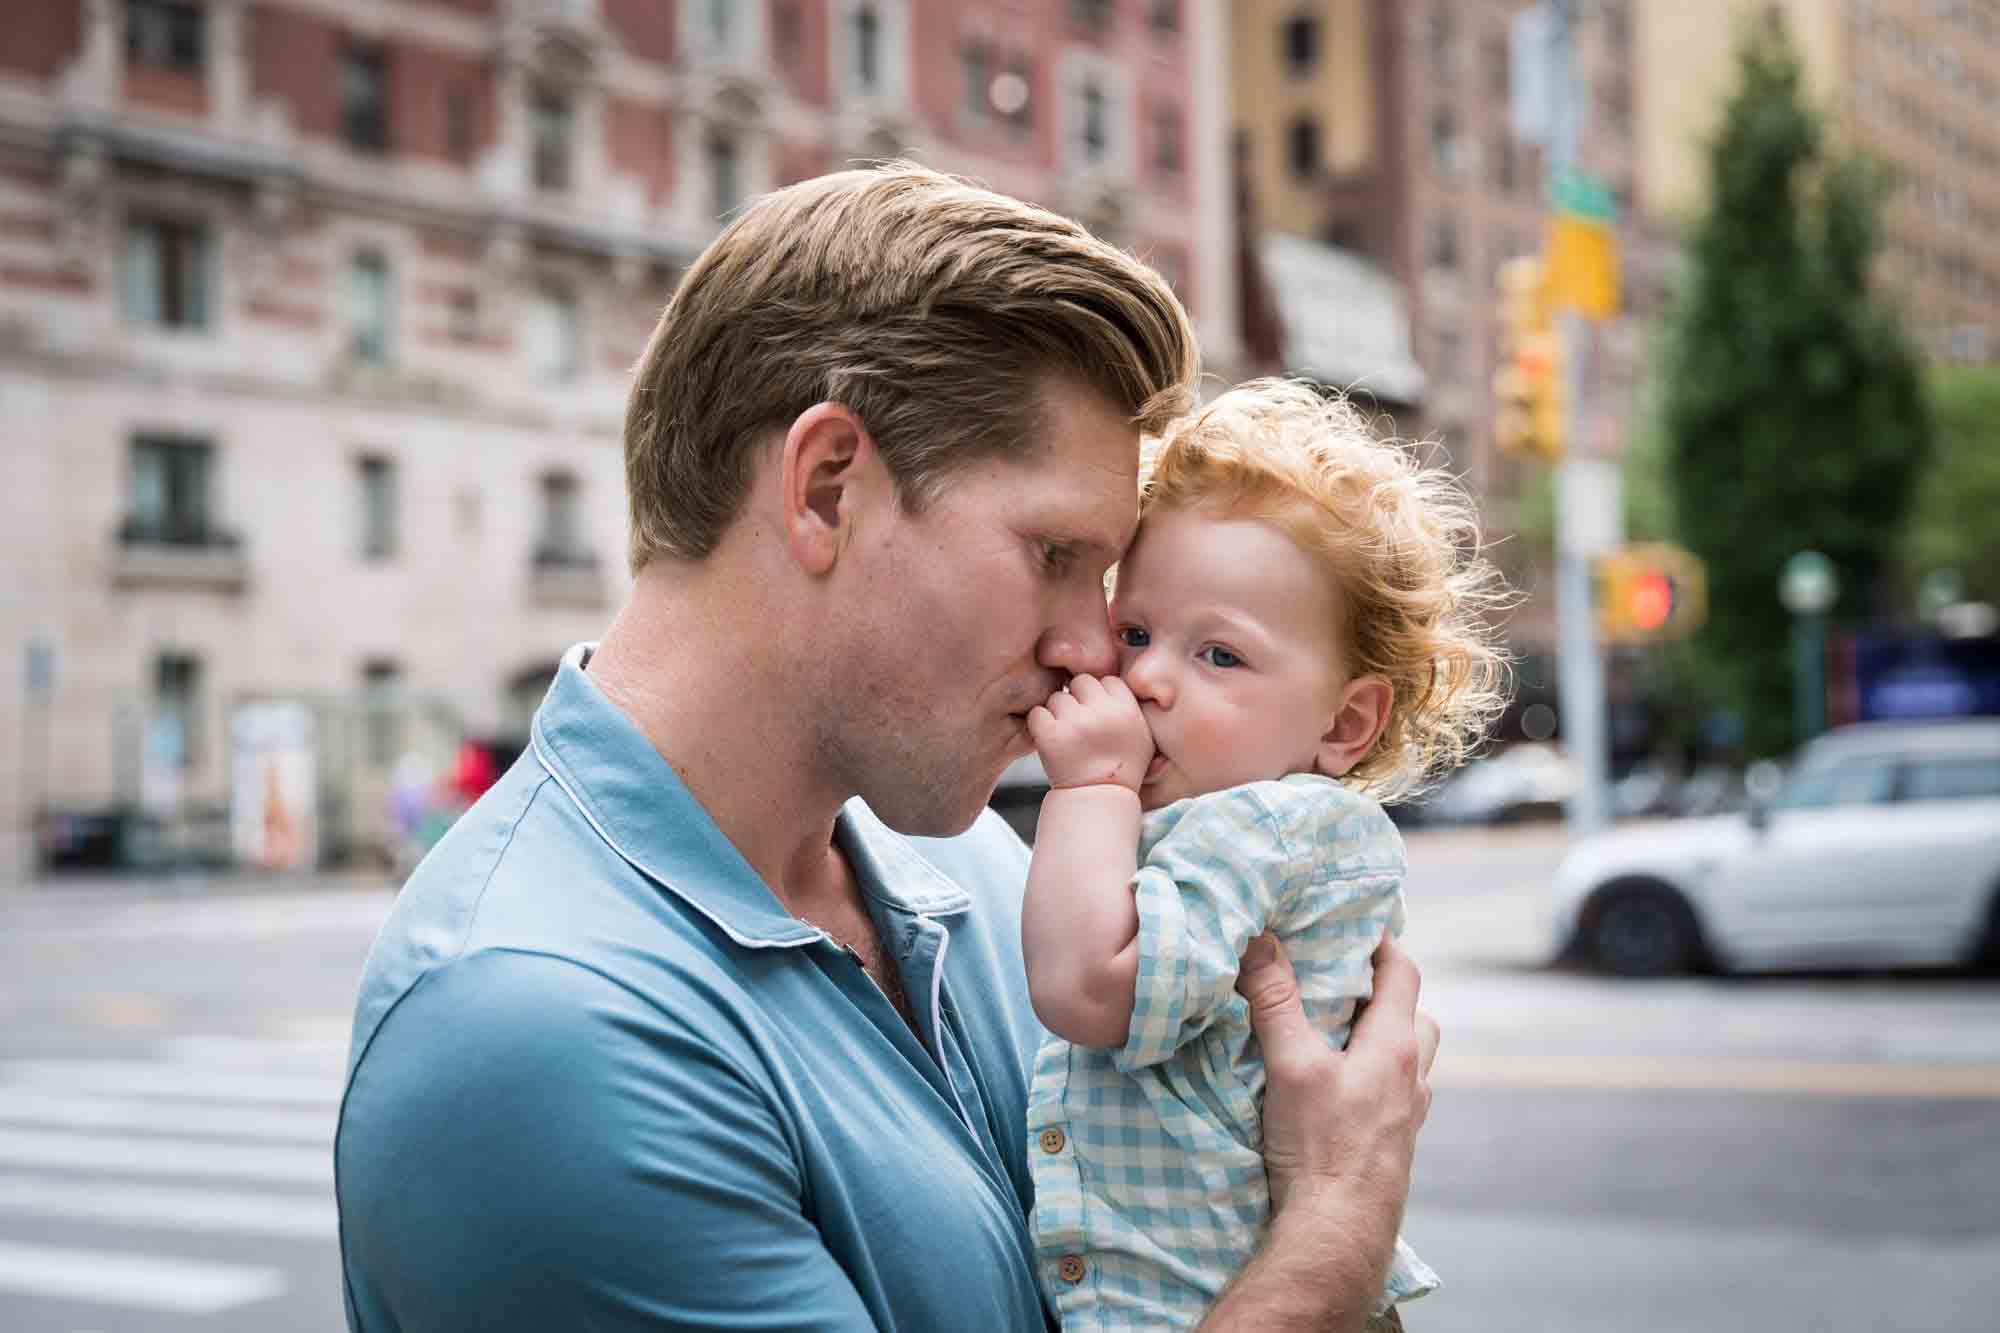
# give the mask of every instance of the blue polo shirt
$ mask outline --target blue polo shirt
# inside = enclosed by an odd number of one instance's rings
[[[411,878],[372,949],[362,979],[335,1155],[348,1325],[359,1333],[693,1327],[756,1330],[1023,1330],[1049,1327],[1033,1271],[1025,1115],[1028,1069],[1041,1034],[1026,997],[1018,925],[1028,852],[993,814],[956,840],[904,840],[854,800],[841,811],[836,834],[903,980],[922,1035],[915,1035],[848,952],[786,912],[647,741],[588,679],[581,646],[567,655],[532,725],[532,747],[450,832]]]

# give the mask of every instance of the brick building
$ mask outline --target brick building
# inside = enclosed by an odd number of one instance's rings
[[[1796,0],[1759,4],[1741,0],[1695,0],[1681,5],[1644,7],[1639,22],[1643,175],[1647,208],[1664,217],[1683,217],[1702,204],[1706,160],[1701,148],[1735,79],[1733,49],[1742,24],[1778,11],[1802,59],[1807,92],[1845,146],[1864,151],[1892,169],[1897,180],[1883,215],[1883,275],[1900,295],[1925,349],[1937,360],[1974,363],[2000,362],[2000,4],[1992,0]]]
[[[1435,439],[1485,507],[1490,534],[1520,533],[1498,553],[1530,598],[1511,619],[1515,647],[1533,658],[1554,644],[1553,595],[1545,590],[1546,506],[1536,501],[1535,468],[1495,454],[1491,431],[1497,344],[1496,273],[1506,259],[1542,250],[1546,169],[1541,150],[1517,140],[1510,127],[1510,22],[1528,0],[1238,0],[1233,9],[1233,102],[1246,179],[1264,225],[1371,263],[1393,279],[1406,314],[1422,388],[1412,401],[1390,404],[1399,435]],[[1633,5],[1627,0],[1594,0],[1577,6],[1576,72],[1585,101],[1577,164],[1611,189],[1618,203],[1626,312],[1596,332],[1590,393],[1595,410],[1578,449],[1614,457],[1621,447],[1640,361],[1643,320],[1661,304],[1671,241],[1638,210],[1638,159],[1635,150]],[[1542,667],[1532,659],[1523,674],[1532,684]]]
[[[0,500],[9,574],[0,608],[0,651],[31,666],[0,692],[1,818],[7,865],[22,863],[34,813],[148,804],[170,817],[221,809],[229,798],[229,717],[245,700],[303,700],[318,710],[327,841],[369,843],[379,824],[385,770],[416,733],[518,735],[562,647],[601,628],[625,580],[620,422],[627,374],[679,271],[747,197],[856,159],[905,154],[1072,213],[1157,263],[1190,302],[1213,363],[1235,359],[1235,253],[1227,174],[1223,8],[1162,0],[15,0],[0,49],[0,447],[11,483]]]

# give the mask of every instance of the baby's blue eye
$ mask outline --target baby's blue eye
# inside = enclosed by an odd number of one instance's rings
[[[1139,648],[1149,646],[1150,640],[1148,632],[1142,628],[1134,626],[1126,626],[1121,628],[1116,632],[1121,643],[1128,647]]]
[[[1218,645],[1209,645],[1197,656],[1216,667],[1226,669],[1242,666],[1242,659],[1231,651]]]

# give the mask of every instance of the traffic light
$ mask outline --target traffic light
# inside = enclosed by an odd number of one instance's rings
[[[1600,558],[1597,567],[1597,603],[1599,639],[1611,643],[1644,643],[1685,636],[1700,624],[1706,613],[1706,579],[1702,562],[1683,548],[1667,543],[1645,543],[1624,546]]]
[[[1528,256],[1507,260],[1498,271],[1499,347],[1493,386],[1495,399],[1494,437],[1496,448],[1504,453],[1555,461],[1563,454],[1565,406],[1560,336],[1553,323],[1545,268],[1540,260]]]

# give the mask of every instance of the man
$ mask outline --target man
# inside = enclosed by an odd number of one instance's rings
[[[1137,437],[1187,404],[1197,356],[1186,315],[1157,275],[1063,219],[919,168],[893,167],[811,180],[758,201],[691,267],[651,339],[625,423],[635,587],[600,644],[571,650],[533,724],[531,748],[418,868],[376,944],[363,979],[335,1158],[349,1324],[361,1333],[458,1329],[1027,1329],[1047,1326],[1038,1285],[1087,1277],[1090,1255],[1065,1256],[1040,1274],[1029,1236],[1030,1176],[1024,1110],[1035,1026],[1018,954],[1026,849],[982,807],[1004,765],[1028,750],[1024,716],[1073,674],[1114,668],[1102,581],[1135,527]],[[1264,1251],[1209,1315],[1213,1328],[1358,1328],[1380,1283],[1402,1207],[1436,1029],[1417,1030],[1415,970],[1390,946],[1378,956],[1377,1000],[1342,1055],[1307,1026],[1281,952],[1262,941],[1243,972],[1270,1071],[1265,1152],[1276,1213]]]

